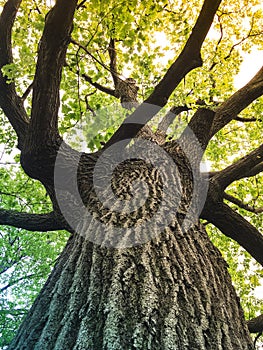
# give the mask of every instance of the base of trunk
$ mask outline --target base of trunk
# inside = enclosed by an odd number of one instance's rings
[[[121,350],[154,350],[225,349],[230,350],[253,349],[251,341],[239,302],[231,283],[226,264],[218,251],[210,242],[205,231],[197,226],[187,232],[182,232],[179,225],[165,230],[159,238],[140,246],[126,249],[112,249],[95,246],[78,235],[71,237],[54,270],[21,327],[9,350],[70,350]]]

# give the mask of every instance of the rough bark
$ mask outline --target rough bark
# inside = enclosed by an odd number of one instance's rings
[[[240,306],[227,271],[227,267],[220,254],[211,244],[204,230],[197,226],[186,233],[181,231],[180,225],[166,230],[160,237],[144,245],[132,248],[119,250],[95,246],[79,235],[71,238],[52,274],[25,320],[9,350],[58,350],[65,349],[114,350],[125,349],[129,350],[150,349],[158,350],[191,349],[215,350],[220,349],[253,349]]]

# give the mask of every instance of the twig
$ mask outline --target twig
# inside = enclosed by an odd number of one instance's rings
[[[223,198],[229,201],[234,204],[235,204],[241,208],[253,213],[258,214],[263,212],[263,207],[257,208],[252,207],[247,204],[244,203],[240,200],[229,194],[225,192],[224,193]]]
[[[112,96],[116,97],[116,93],[115,90],[111,89],[107,87],[105,87],[100,84],[96,82],[93,82],[92,78],[86,74],[84,72],[82,75],[81,73],[81,77],[82,77],[93,86],[99,90]]]
[[[250,122],[261,121],[261,119],[253,118],[244,118],[240,117],[236,116],[238,117],[232,118],[234,119],[241,122]]]
[[[81,7],[83,6],[86,1],[87,0],[84,0],[82,1],[78,4],[76,8],[77,10]]]
[[[104,63],[99,60],[84,46],[73,39],[71,37],[71,43],[77,46],[86,52],[88,56],[89,56],[104,68],[111,73],[112,73],[110,68],[105,65]]]
[[[21,98],[23,102],[24,100],[25,102],[25,100],[28,96],[32,90],[33,88],[34,82],[32,82],[27,88],[23,94]]]

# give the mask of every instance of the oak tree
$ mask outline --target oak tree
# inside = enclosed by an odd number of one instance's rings
[[[8,348],[11,349],[254,349],[249,332],[262,333],[262,316],[246,321],[224,259],[206,232],[206,224],[212,224],[224,235],[231,238],[259,264],[263,263],[263,239],[259,229],[241,210],[258,215],[263,211],[233,195],[233,185],[244,179],[257,178],[263,168],[263,147],[259,137],[250,142],[244,153],[231,146],[221,152],[233,152],[233,162],[221,168],[220,158],[212,172],[203,170],[202,161],[205,154],[209,157],[227,136],[222,132],[231,126],[240,137],[250,137],[250,129],[244,130],[243,124],[254,123],[253,130],[260,130],[260,97],[263,93],[263,68],[243,87],[235,91],[230,70],[237,72],[241,59],[237,46],[249,51],[252,44],[260,44],[260,3],[250,4],[246,1],[225,3],[219,0],[194,1],[191,8],[182,1],[168,2],[142,1],[120,2],[57,0],[54,5],[35,1],[8,0],[4,2],[0,20],[0,106],[16,135],[21,165],[28,177],[41,183],[52,206],[52,212],[30,213],[8,208],[0,209],[0,223],[29,231],[47,231],[66,230],[70,236],[50,275]],[[249,28],[240,33],[239,20],[249,18]],[[165,63],[166,42],[174,58]],[[157,48],[158,34],[166,34],[165,42]],[[242,208],[239,213],[233,205]]]

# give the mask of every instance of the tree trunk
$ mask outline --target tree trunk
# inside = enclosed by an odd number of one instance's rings
[[[196,202],[194,165],[189,163],[178,147],[176,157],[171,161],[176,163],[176,168],[170,171],[173,166],[153,144],[147,141],[139,141],[134,143],[135,151],[131,147],[119,153],[113,149],[100,155],[99,159],[85,155],[80,159],[78,171],[78,189],[82,196],[82,201],[93,215],[85,215],[77,203],[75,210],[70,207],[74,201],[66,199],[62,194],[60,209],[78,223],[78,233],[71,236],[52,273],[22,325],[9,350],[141,350],[234,349],[253,349],[251,341],[240,304],[231,283],[226,264],[219,252],[211,243],[205,231],[198,223],[192,202]],[[108,173],[111,182],[105,181],[108,168],[114,169]],[[192,218],[192,226],[187,228],[185,223]],[[138,154],[141,159],[134,159],[133,154]],[[64,178],[64,171],[57,171]],[[93,188],[90,182],[93,177]],[[70,209],[62,208],[63,204]]]
[[[94,245],[80,235],[76,235],[71,237],[56,266],[21,327],[9,350],[46,350],[83,349],[88,350],[152,349],[156,350],[223,349],[253,349],[239,302],[231,283],[226,264],[219,252],[210,242],[206,233],[202,227],[196,225],[187,232],[183,232],[178,224],[165,230],[161,236],[139,246],[124,249],[104,248]]]

